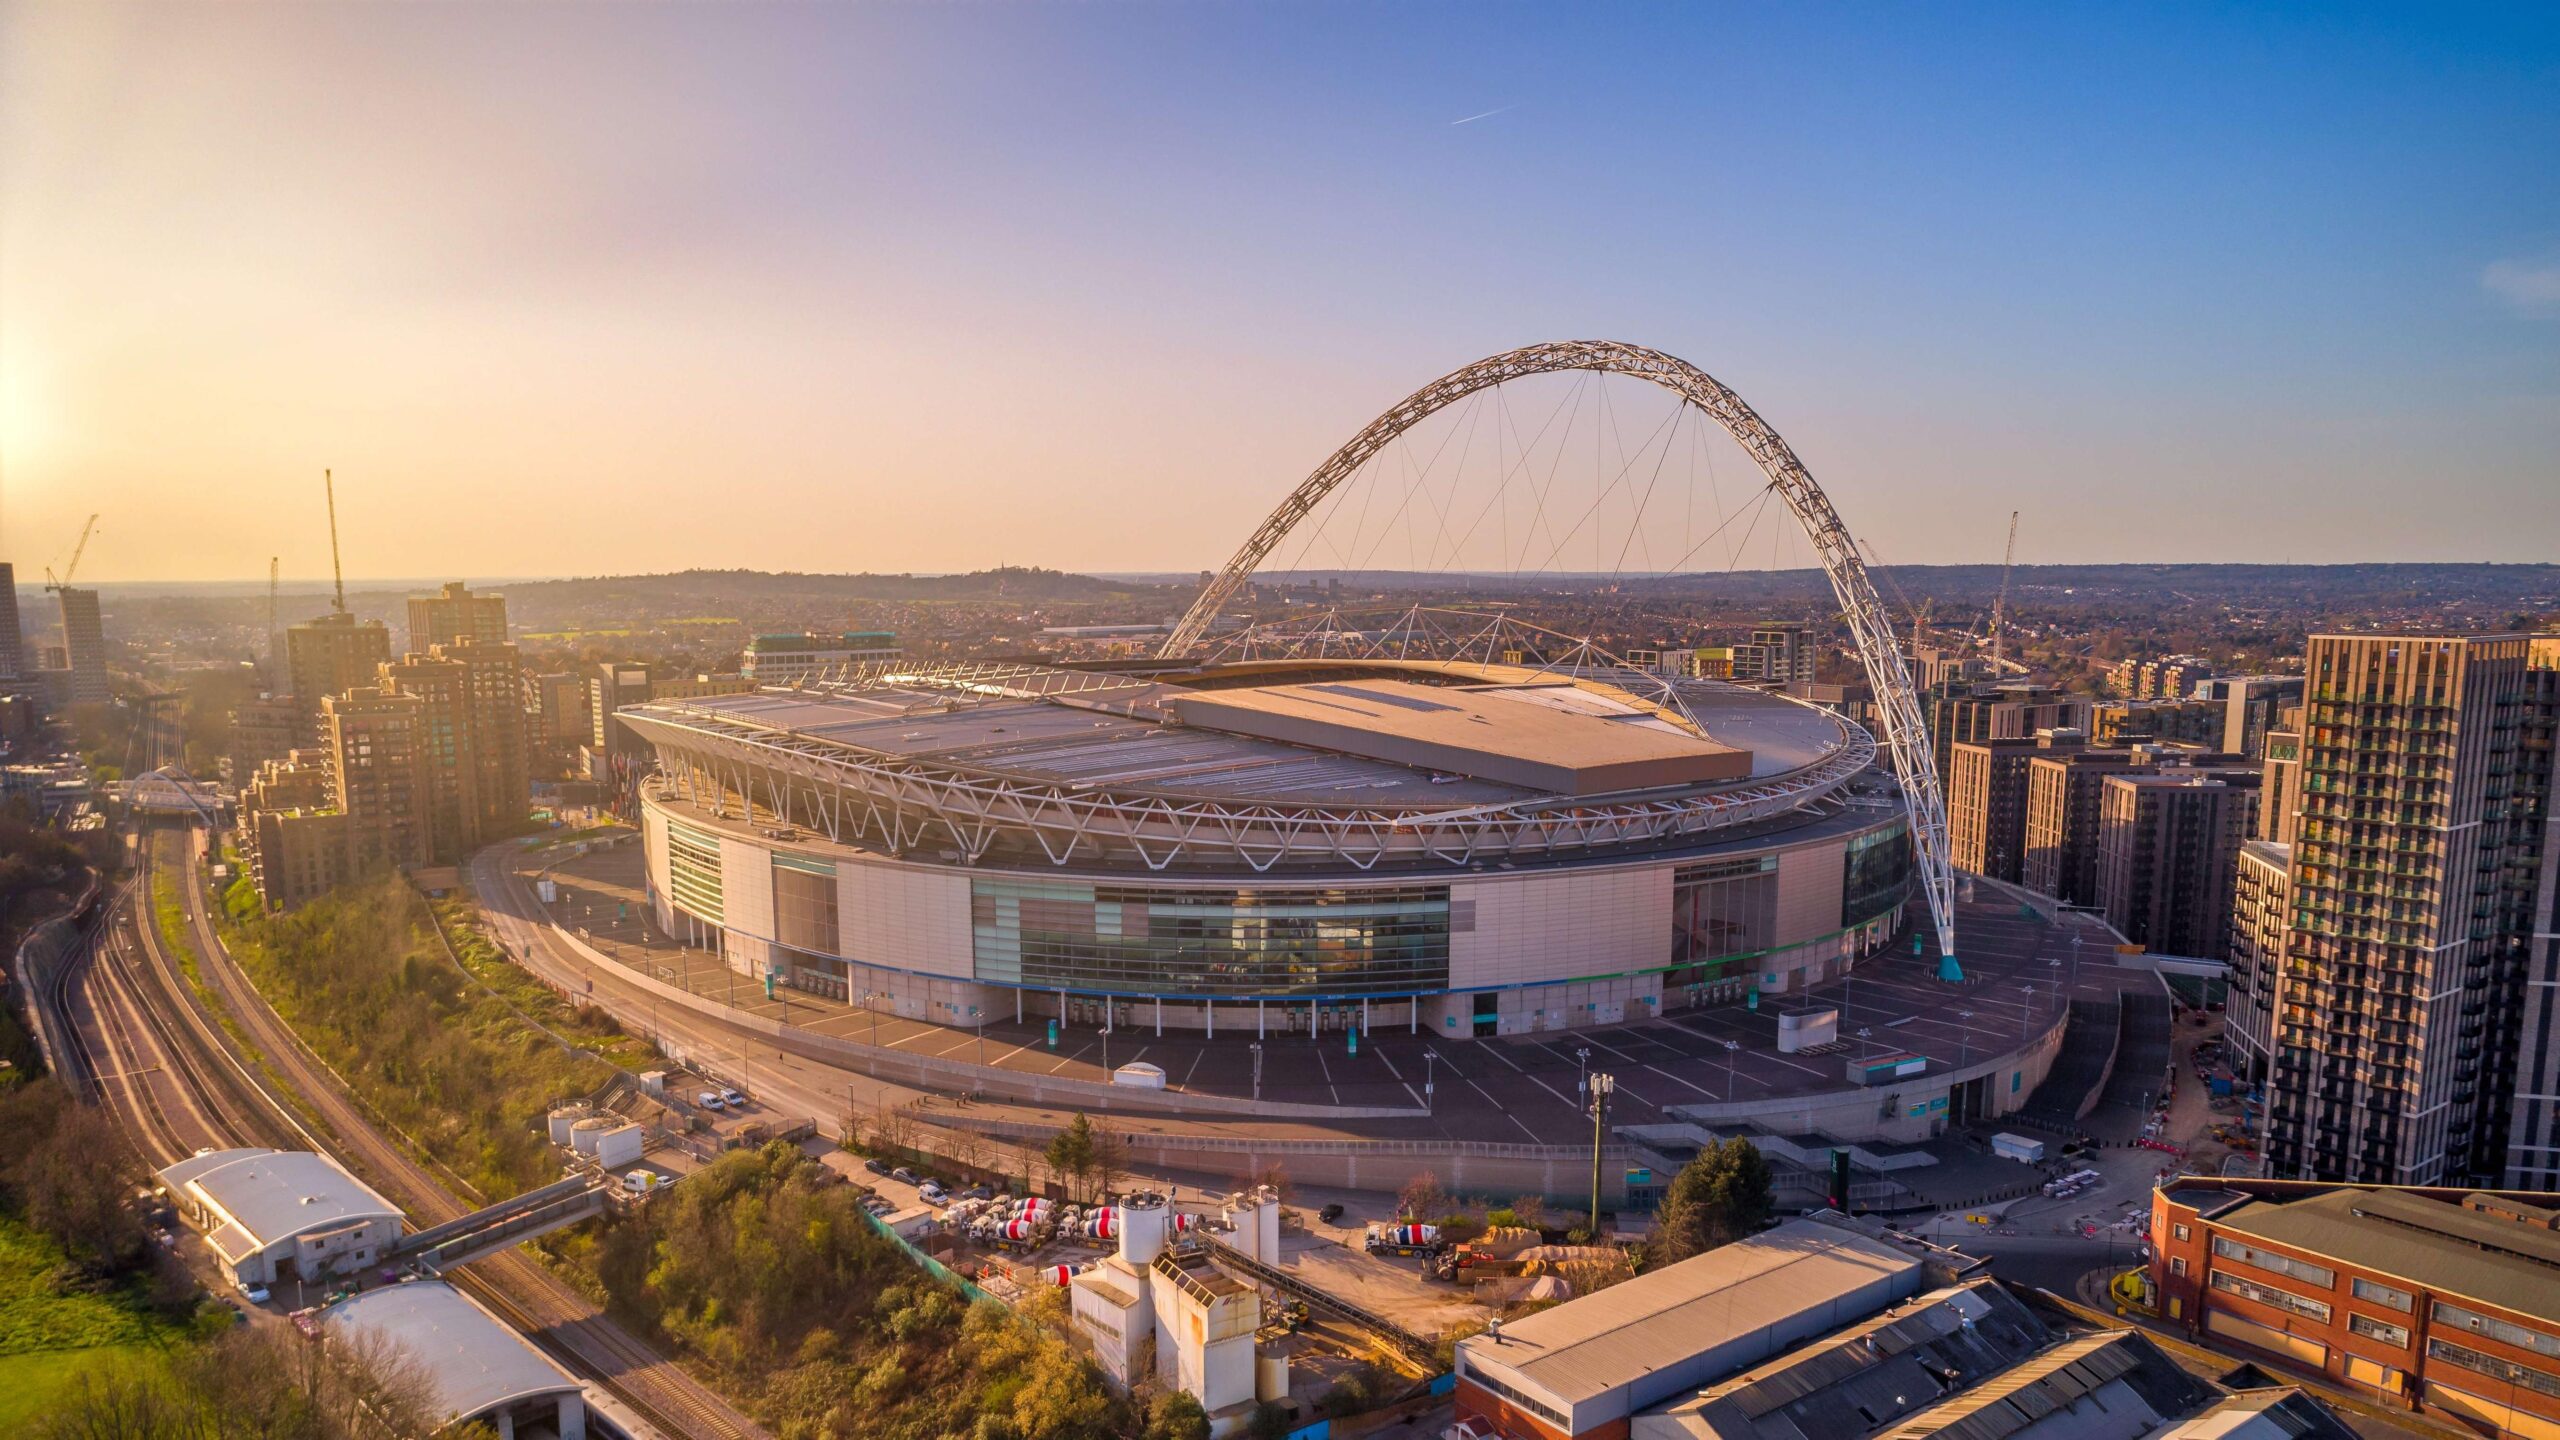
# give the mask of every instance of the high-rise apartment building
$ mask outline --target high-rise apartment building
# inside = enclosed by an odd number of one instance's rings
[[[243,788],[270,762],[286,760],[297,747],[309,743],[299,708],[290,696],[252,699],[235,706],[229,714],[230,748],[221,761],[222,775]]]
[[[478,803],[472,789],[477,775],[469,760],[470,741],[469,676],[465,666],[437,656],[413,653],[378,666],[378,688],[383,694],[407,697],[415,701],[415,745],[421,782],[418,798],[425,857],[440,862],[454,861],[468,848]]]
[[[67,699],[74,704],[106,703],[111,696],[108,680],[98,591],[65,586],[55,590],[63,640],[64,668],[67,672]]]
[[[501,594],[473,594],[464,582],[448,582],[434,595],[408,597],[408,653],[425,654],[437,645],[454,644],[467,640],[495,647],[509,642],[506,602]]]
[[[2086,744],[2076,731],[2065,730],[2032,737],[1955,742],[1946,786],[1953,862],[1958,869],[2009,883],[2024,883],[2030,764],[2039,756],[2075,753]]]
[[[1816,674],[1816,652],[1807,640],[1804,622],[1765,622],[1754,627],[1747,643],[1732,647],[1733,677],[1738,680],[1785,683],[1814,681]]]
[[[348,874],[361,874],[376,867],[426,863],[431,858],[425,757],[422,751],[424,706],[416,696],[388,693],[375,687],[361,687],[323,700],[321,722],[329,769],[331,802],[345,818]]]
[[[649,747],[636,736],[614,722],[614,713],[622,707],[647,703],[652,697],[650,672],[645,665],[627,662],[600,662],[588,677],[588,713],[591,729],[587,745],[586,766],[589,777],[602,782],[617,778],[617,772],[648,761]]]
[[[2197,687],[2196,698],[2220,705],[2223,714],[2220,737],[2206,740],[2223,751],[2253,759],[2263,758],[2267,734],[2279,728],[2283,713],[2300,705],[2304,682],[2300,676],[2258,675],[2207,679]]]
[[[2092,741],[2103,746],[2146,744],[2188,744],[2211,750],[2219,746],[2225,727],[2225,706],[2217,702],[2189,698],[2136,700],[2120,699],[2095,701],[2090,708],[2089,724]]]
[[[2560,709],[2560,635],[2535,637],[2528,648],[2526,704],[2520,734],[2517,784],[2531,792],[2522,797],[2541,819],[2534,897],[2529,912],[2526,969],[2515,1082],[2511,1087],[2504,1184],[2508,1187],[2560,1192],[2560,792]]]
[[[295,750],[284,759],[266,761],[241,788],[239,839],[248,875],[268,910],[293,909],[333,889],[347,878],[348,851],[345,814],[337,810],[331,797],[329,765],[324,754]]]
[[[2029,760],[2026,827],[2021,882],[2030,889],[2076,907],[2095,905],[2098,898],[2098,816],[2101,785],[2109,775],[2147,772],[2153,767],[2149,752],[2132,749],[2085,749],[2065,753],[2037,755]]]
[[[2257,838],[2289,847],[2294,838],[2302,791],[2301,748],[2301,708],[2297,706],[2288,708],[2262,739],[2264,776],[2262,787],[2261,822]]]
[[[1949,685],[1919,697],[1939,775],[1950,774],[1954,743],[2031,737],[2048,730],[2088,731],[2089,701],[2066,696],[2049,686],[2015,682],[2004,684]]]
[[[2097,848],[2098,903],[2111,925],[2132,942],[2159,953],[2221,960],[2228,954],[2233,881],[2241,848],[2255,826],[2259,776],[2252,772],[2171,770],[2158,773],[2109,775],[2100,783]]]
[[[2285,931],[2291,908],[2290,845],[2252,838],[2241,847],[2232,887],[2225,1035],[2234,1071],[2248,1080],[2263,1081],[2269,1073],[2277,995],[2283,962]],[[2261,791],[2262,822],[2270,797]]]
[[[350,613],[336,612],[288,627],[285,638],[287,675],[293,700],[308,723],[316,726],[325,698],[374,683],[379,665],[391,658],[388,628],[377,620],[360,620]]]
[[[19,680],[27,675],[29,668],[26,660],[24,636],[21,625],[13,566],[8,562],[0,562],[0,682]]]
[[[2283,1178],[2427,1185],[2496,1181],[2510,1166],[2510,1128],[2519,1108],[2519,1024],[2531,1005],[2537,900],[2544,895],[2550,752],[2533,741],[2548,734],[2548,689],[2529,672],[2526,636],[2313,635],[2306,657],[2300,797],[2269,1086],[2269,1174]]]
[[[518,653],[512,644],[488,644],[466,639],[379,666],[380,687],[387,692],[413,696],[420,702],[419,748],[425,772],[430,854],[439,861],[454,861],[520,825],[528,811],[530,780]]]

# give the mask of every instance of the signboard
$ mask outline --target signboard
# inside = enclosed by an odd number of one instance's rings
[[[1649,1167],[1632,1167],[1627,1169],[1625,1183],[1630,1187],[1649,1187],[1653,1182],[1652,1172]]]
[[[1868,1086],[1882,1084],[1924,1073],[1927,1063],[1926,1058],[1902,1052],[1893,1052],[1862,1059],[1853,1058],[1846,1062],[1848,1077],[1853,1083]]]

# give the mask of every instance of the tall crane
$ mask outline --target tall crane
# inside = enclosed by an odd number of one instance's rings
[[[275,671],[277,664],[276,638],[278,615],[278,595],[280,572],[280,557],[271,556],[269,600],[267,611],[267,647],[265,656],[269,688],[275,689]]]
[[[334,612],[343,615],[348,613],[344,598],[343,579],[334,509],[334,488],[332,471],[324,468],[324,490],[326,495],[332,554],[334,593]]]
[[[94,512],[87,520],[62,574],[57,580],[48,566],[46,591],[55,592],[69,587],[90,538],[99,515]]]
[[[2006,600],[2013,563],[2019,516],[2019,512],[2013,511],[2009,523],[2001,581],[1996,595],[1991,618],[1992,670],[1995,681],[2003,677],[2003,628]]]

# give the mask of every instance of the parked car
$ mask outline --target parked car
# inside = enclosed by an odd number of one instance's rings
[[[872,1174],[884,1176],[891,1174],[891,1167],[884,1161],[877,1158],[872,1158],[864,1160],[864,1168]]]
[[[897,1167],[890,1172],[890,1177],[911,1185],[918,1183],[919,1177],[911,1170],[905,1167]]]
[[[263,1305],[270,1300],[270,1292],[266,1287],[252,1283],[244,1283],[239,1287],[242,1298],[252,1304]]]
[[[983,1183],[969,1188],[960,1192],[959,1198],[984,1201],[992,1199],[994,1195],[993,1187]]]
[[[939,1206],[947,1203],[950,1198],[939,1182],[928,1180],[919,1189],[919,1195],[926,1203]]]
[[[1319,1210],[1319,1220],[1324,1223],[1333,1223],[1339,1221],[1345,1211],[1345,1207],[1339,1203],[1328,1203]]]
[[[719,1110],[723,1108],[723,1102],[720,1095],[714,1091],[706,1089],[697,1093],[697,1102],[701,1107],[711,1110]]]
[[[748,1102],[747,1097],[741,1092],[734,1088],[724,1088],[720,1093],[722,1100],[729,1106],[733,1108],[745,1108]]]

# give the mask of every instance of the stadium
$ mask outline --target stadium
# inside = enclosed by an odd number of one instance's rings
[[[1208,585],[1155,660],[1094,665],[874,662],[759,693],[649,703],[617,712],[658,756],[641,801],[650,894],[658,922],[771,983],[960,1026],[1042,1018],[1243,1036],[1352,1029],[1468,1038],[1629,1023],[1685,1007],[1791,994],[1836,978],[1890,941],[1917,900],[1953,949],[1944,814],[1903,662],[1845,529],[1781,440],[1723,386],[1667,355],[1605,342],[1571,342],[1506,353],[1443,377],[1380,418],[1316,471]],[[1829,568],[1875,692],[1885,745],[1843,717],[1764,689],[1640,670],[1586,642],[1494,615],[1414,610],[1377,629],[1250,627],[1221,634],[1222,608],[1287,533],[1408,426],[1453,401],[1520,376],[1574,370],[1637,376],[1720,424],[1758,460]]]

